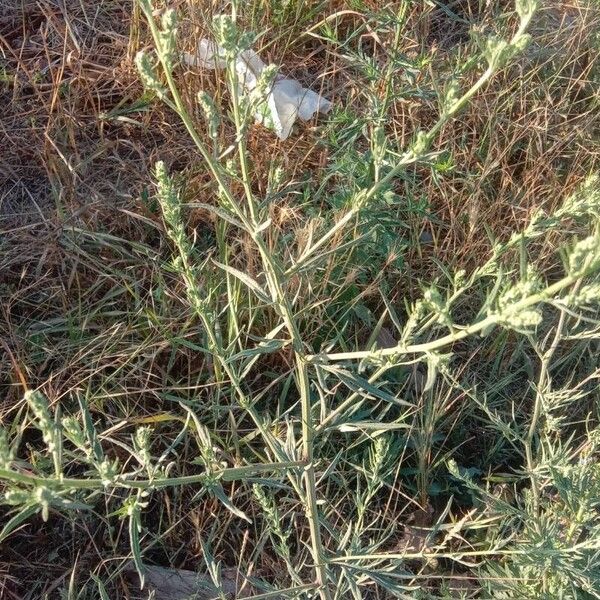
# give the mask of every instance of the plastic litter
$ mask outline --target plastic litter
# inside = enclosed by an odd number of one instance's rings
[[[311,120],[316,113],[327,113],[333,106],[331,102],[317,93],[303,86],[296,80],[277,75],[268,94],[267,101],[267,115],[261,112],[256,112],[255,117],[257,121],[273,129],[281,140],[287,139],[297,117],[304,121]],[[203,38],[198,42],[197,54],[184,53],[183,60],[187,65],[210,69],[221,69],[226,68],[225,51],[212,41]],[[251,91],[256,88],[260,76],[266,65],[254,50],[245,50],[237,57],[235,65],[239,80],[239,85],[247,91]]]

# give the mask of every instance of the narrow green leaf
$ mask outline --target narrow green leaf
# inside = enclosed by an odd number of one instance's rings
[[[187,203],[183,205],[192,208],[201,208],[215,214],[224,220],[237,227],[244,230],[248,230],[243,224],[232,215],[228,212],[218,207],[204,203],[195,202],[193,203]]]
[[[248,275],[232,267],[213,260],[214,264],[235,277],[243,283],[247,287],[252,290],[259,299],[266,304],[271,304],[272,300],[260,285],[260,284]]]
[[[80,408],[83,416],[83,424],[85,433],[93,453],[95,459],[99,464],[105,456],[101,445],[98,439],[96,429],[88,407],[87,401],[80,397],[78,399]]]
[[[286,340],[275,339],[271,340],[264,340],[254,347],[245,349],[229,357],[227,362],[232,363],[242,359],[255,357],[256,355],[270,354],[284,347],[289,342]]]
[[[26,506],[23,508],[8,521],[0,532],[0,543],[2,543],[17,527],[39,511],[39,506],[36,504]]]
[[[210,487],[211,494],[215,496],[227,509],[235,515],[244,520],[250,523],[253,521],[242,511],[233,505],[230,499],[228,498],[220,484],[216,484]]]
[[[102,581],[97,575],[91,574],[90,575],[91,579],[95,582],[98,588],[99,593],[100,597],[100,600],[110,600],[108,594],[104,585]]]
[[[375,386],[365,379],[356,374],[343,369],[338,368],[327,365],[321,365],[321,368],[333,374],[347,387],[352,391],[361,393],[372,396],[396,405],[412,407],[412,404],[404,400],[399,399],[391,394]]]
[[[405,429],[410,429],[411,425],[404,423],[386,423],[366,421],[357,421],[355,422],[344,423],[336,427],[339,431],[344,432],[369,431],[389,431]]]
[[[141,523],[139,509],[135,508],[131,513],[129,520],[129,530],[130,544],[134,562],[140,581],[141,589],[144,585],[144,576],[145,570],[142,559],[142,554],[139,535],[141,527]]]

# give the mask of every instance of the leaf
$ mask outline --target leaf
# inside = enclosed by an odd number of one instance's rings
[[[233,363],[241,359],[254,357],[258,355],[270,354],[284,347],[288,342],[287,340],[275,339],[270,340],[262,340],[256,347],[245,349],[233,355],[227,359],[227,363]]]
[[[404,423],[385,423],[374,421],[355,421],[357,422],[352,422],[340,424],[337,428],[340,432],[344,432],[371,431],[375,432],[382,431],[390,431],[404,429],[410,429],[411,425]]]
[[[253,521],[242,511],[233,505],[231,501],[225,493],[221,485],[216,483],[215,485],[211,486],[209,491],[213,495],[231,512],[235,515],[244,520],[250,523]]]
[[[0,544],[21,524],[39,511],[39,505],[35,504],[36,505],[30,505],[23,508],[8,521],[0,532]]]
[[[266,304],[271,304],[272,300],[271,299],[260,285],[250,276],[232,267],[213,260],[214,264],[238,279],[247,287],[252,290],[259,299]]]
[[[142,561],[142,557],[139,534],[141,526],[141,523],[139,510],[134,509],[130,515],[129,524],[129,530],[130,544],[134,562],[140,581],[142,589],[144,585],[145,569]]]
[[[173,414],[166,412],[162,413],[159,413],[145,417],[141,417],[128,419],[128,422],[139,425],[160,423],[165,422],[178,421],[185,424],[185,419],[178,415]]]
[[[375,386],[365,379],[354,373],[338,368],[326,365],[321,365],[322,369],[333,374],[347,387],[351,390],[357,392],[363,392],[367,395],[370,395],[390,403],[401,406],[414,407],[411,403],[397,398],[391,394]]]
[[[195,202],[185,204],[185,206],[192,208],[201,208],[213,213],[231,224],[243,230],[247,231],[247,228],[238,220],[232,215],[228,212],[218,207],[209,204],[203,203]]]
[[[100,600],[110,600],[108,594],[104,585],[101,579],[97,576],[93,574],[89,574],[92,579],[96,584],[97,585],[100,596]]]
[[[247,361],[239,376],[240,380],[244,380],[260,356],[266,352],[258,352],[252,353],[252,348],[250,351],[250,360]],[[262,339],[260,340],[259,347],[263,347],[263,344],[269,344],[271,340],[275,340],[274,336],[278,334],[281,329],[285,327],[285,323],[281,323],[273,329]],[[233,362],[234,359],[240,357],[245,352],[249,352],[246,350],[233,356],[228,359],[228,362]],[[289,342],[284,341],[281,347],[283,347]],[[277,348],[273,348],[272,352],[278,349]],[[277,340],[277,342],[282,342],[281,340]]]
[[[272,220],[273,219],[269,218],[267,220],[258,226],[257,227],[254,232],[256,234],[260,233],[268,228],[272,224]]]
[[[211,354],[211,352],[206,348],[198,345],[191,341],[181,337],[174,337],[170,339],[171,343],[180,345],[195,351],[207,354]]]
[[[101,444],[98,439],[96,429],[86,400],[82,396],[78,396],[78,400],[83,417],[83,424],[85,433],[89,444],[92,450],[95,460],[99,463],[101,462],[104,456]]]
[[[434,361],[430,360],[427,364],[427,378],[424,387],[422,391],[425,392],[429,391],[434,385],[437,378],[438,370],[437,365]]]

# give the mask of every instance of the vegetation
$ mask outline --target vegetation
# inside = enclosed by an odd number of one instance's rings
[[[3,308],[0,453],[0,598],[161,598],[146,582],[153,565],[206,573],[220,598],[429,598],[600,599],[600,363],[600,181],[598,171],[600,7],[584,2],[410,2],[250,0],[212,9],[202,2],[173,7],[146,0],[135,3],[76,1],[60,10],[22,2],[17,11],[0,12],[1,97],[9,107],[3,118],[0,285]],[[251,46],[291,76],[333,100],[336,108],[282,142],[255,120],[278,69],[267,68],[253,94],[241,90],[234,58]],[[224,72],[186,69],[178,57],[209,36],[224,49],[228,66]],[[234,569],[235,593],[224,581]]]

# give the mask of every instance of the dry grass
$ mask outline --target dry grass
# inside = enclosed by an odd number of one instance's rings
[[[92,411],[110,433],[109,445],[116,456],[136,423],[154,419],[166,445],[180,426],[177,401],[195,398],[209,408],[213,392],[205,377],[208,367],[193,347],[197,327],[183,301],[182,284],[160,265],[168,255],[162,221],[149,191],[151,166],[159,158],[184,175],[186,200],[214,201],[214,190],[188,137],[172,114],[143,92],[131,62],[136,50],[147,43],[145,28],[129,0],[10,1],[0,9],[0,310],[0,421],[11,424],[23,411],[22,386],[42,387],[49,400],[67,413],[76,409],[76,396],[88,397]],[[398,184],[397,192],[415,204],[425,198],[423,208],[390,207],[404,250],[401,268],[391,255],[374,280],[365,284],[357,271],[335,255],[313,286],[321,286],[332,305],[343,302],[347,287],[356,286],[355,304],[364,301],[375,315],[382,302],[378,288],[386,286],[390,302],[402,312],[405,299],[420,295],[419,283],[442,275],[440,264],[472,269],[490,249],[493,239],[504,239],[524,226],[537,208],[551,210],[599,165],[598,40],[600,13],[581,2],[547,2],[532,32],[534,41],[523,58],[506,70],[440,136],[435,148],[443,153],[436,169],[418,168]],[[277,15],[270,8],[241,15],[254,30],[265,31],[262,56],[285,66],[283,71],[316,88],[361,119],[371,107],[363,76],[348,57],[359,50],[384,65],[391,42],[385,30],[372,31],[364,14],[381,9],[378,2],[329,1],[309,16],[299,13],[274,30]],[[0,599],[55,597],[86,572],[110,572],[116,559],[128,556],[126,528],[121,521],[114,528],[98,513],[79,519],[55,519],[18,531],[0,551]],[[148,512],[148,561],[194,569],[202,553],[200,539],[212,538],[213,551],[230,566],[249,560],[260,576],[276,575],[282,563],[261,548],[261,542],[214,499],[194,500],[196,490],[157,493]],[[409,59],[427,58],[427,65],[414,76],[413,92],[397,94],[384,130],[402,148],[438,110],[429,93],[443,83],[437,77],[462,62],[468,38],[465,20],[491,27],[501,10],[496,2],[480,12],[476,2],[452,3],[458,20],[426,4],[411,4],[401,48]],[[284,144],[258,125],[251,129],[248,144],[256,192],[265,194],[274,156],[294,182],[321,180],[343,144],[327,139],[327,128],[311,123]],[[292,190],[273,201],[271,213],[278,237],[288,236],[290,251],[307,237],[312,199]],[[216,409],[212,425],[228,448],[239,449],[241,437],[254,435],[246,418],[233,404]],[[282,391],[290,378],[289,356],[284,352],[259,366],[252,385],[275,380],[274,390]],[[217,75],[186,72],[179,74],[188,101],[202,88],[224,99],[227,95]],[[349,38],[347,49],[306,34],[317,22],[338,10],[342,16],[332,21],[340,39]],[[214,219],[203,209],[189,210],[189,228],[208,246],[215,236]],[[258,266],[255,251],[242,236],[232,242],[239,264],[252,274]],[[197,2],[185,30],[199,34],[211,9]],[[536,261],[553,269],[547,258],[563,238],[557,232],[538,247]],[[320,318],[305,326],[316,335],[335,321],[324,305]],[[180,456],[183,473],[194,473],[192,443],[186,441]],[[380,507],[388,523],[415,509],[408,505]],[[114,598],[134,598],[126,579],[118,579]],[[236,503],[253,510],[251,498],[237,496]],[[347,497],[340,501],[338,520],[344,522]],[[272,323],[252,323],[258,333],[268,331]],[[453,396],[443,410],[452,412],[460,400]],[[344,274],[337,285],[329,286],[334,272]],[[466,84],[477,75],[474,69],[463,74]],[[26,436],[31,445],[30,461],[42,460]],[[223,141],[231,140],[233,131],[223,127]],[[360,323],[350,335],[364,336]],[[333,177],[330,190],[341,184]]]

